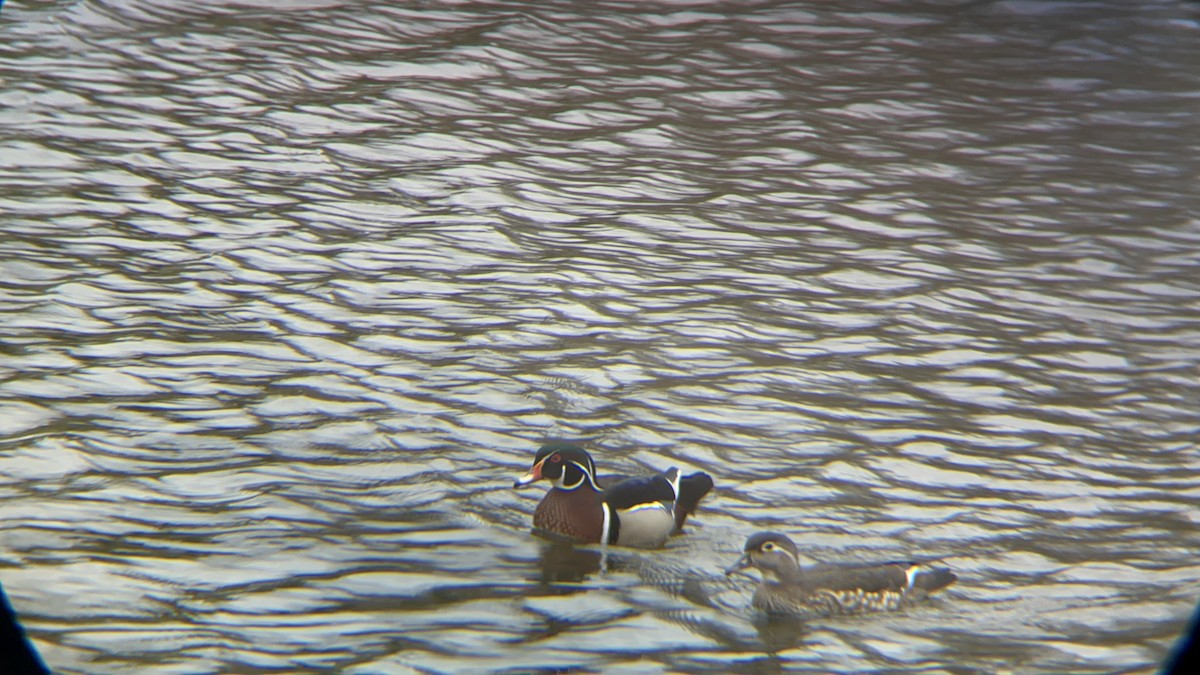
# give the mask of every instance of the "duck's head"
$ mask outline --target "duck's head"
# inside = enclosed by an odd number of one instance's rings
[[[514,482],[514,488],[523,487],[543,479],[550,480],[557,489],[572,490],[586,484],[597,490],[594,479],[595,473],[595,465],[590,455],[578,445],[565,442],[552,442],[542,445],[534,459],[532,466],[529,472]]]
[[[726,576],[752,568],[759,570],[765,579],[770,578],[781,580],[794,578],[799,572],[800,566],[797,548],[793,541],[785,535],[774,532],[759,532],[749,537],[745,543],[741,557],[731,566],[725,570]]]

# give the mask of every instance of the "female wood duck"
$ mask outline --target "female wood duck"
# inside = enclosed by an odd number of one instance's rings
[[[785,614],[806,618],[871,611],[888,611],[902,608],[952,584],[958,578],[946,567],[927,567],[922,563],[904,562],[843,566],[827,566],[801,567],[796,546],[788,536],[772,532],[760,532],[749,537],[739,560],[726,571],[726,576],[753,566],[762,574],[762,583],[754,594],[752,606],[770,614]]]
[[[579,446],[563,442],[551,442],[540,447],[529,472],[514,483],[514,488],[519,488],[543,479],[550,480],[553,486],[535,509],[533,523],[535,532],[580,543],[603,543],[646,548],[660,547],[670,534],[680,531],[687,517],[713,486],[712,477],[700,471],[681,478],[679,469],[673,467],[656,476],[638,477],[617,477],[608,489],[602,489],[597,480],[593,458]]]

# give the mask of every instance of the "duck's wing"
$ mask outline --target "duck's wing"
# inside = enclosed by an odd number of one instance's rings
[[[947,567],[935,567],[929,563],[910,561],[853,565],[823,565],[807,568],[803,572],[804,585],[811,590],[825,589],[838,591],[845,590],[860,590],[866,593],[883,592],[907,592],[915,588],[927,592],[933,592],[951,584],[958,578]]]
[[[629,510],[639,506],[662,503],[674,504],[676,498],[675,487],[668,478],[668,474],[664,473],[659,475],[638,477],[628,477],[616,483],[610,483],[610,487],[604,490],[603,499],[613,508],[619,510]]]
[[[696,472],[676,479],[672,473],[678,475],[678,469],[673,467],[656,476],[647,476],[609,475],[601,479],[598,485],[602,488],[616,489],[619,485],[622,492],[634,492],[639,489],[632,486],[651,482],[655,484],[655,496],[661,495],[660,501],[674,502],[675,531],[681,531],[686,520],[696,509],[699,503],[714,487],[713,477],[703,472]],[[672,487],[672,492],[668,497],[659,479]],[[677,483],[677,493],[673,487]]]

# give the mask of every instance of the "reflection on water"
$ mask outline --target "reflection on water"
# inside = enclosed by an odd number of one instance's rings
[[[679,672],[900,670],[1106,673],[1152,671],[1197,601],[1197,310],[1197,8],[1176,2],[798,3],[359,3],[298,1],[195,3],[92,0],[5,4],[0,65],[0,492],[0,577],[48,662],[60,673],[333,671],[349,673],[658,669]],[[528,533],[538,495],[508,489],[546,437],[583,439],[604,472],[708,471],[718,483],[684,533],[656,552],[555,546]],[[943,557],[961,580],[939,601],[900,613],[790,625],[756,623],[747,607],[754,583],[720,574],[750,531],[785,530],[816,560]]]
[[[539,561],[541,573],[536,580],[551,591],[565,594],[579,590],[570,588],[569,584],[579,584],[603,569],[608,572],[609,568],[606,552],[589,547],[578,547],[567,542],[550,541],[542,545]],[[614,558],[614,563],[619,563],[620,558]],[[619,571],[619,567],[612,570]]]

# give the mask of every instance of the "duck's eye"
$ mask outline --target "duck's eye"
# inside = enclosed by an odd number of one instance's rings
[[[561,461],[561,457],[559,454],[555,454],[550,457],[550,461],[553,463],[560,463]]]
[[[762,547],[762,551],[769,552],[773,551],[777,548],[774,543],[770,542],[765,542]]]

